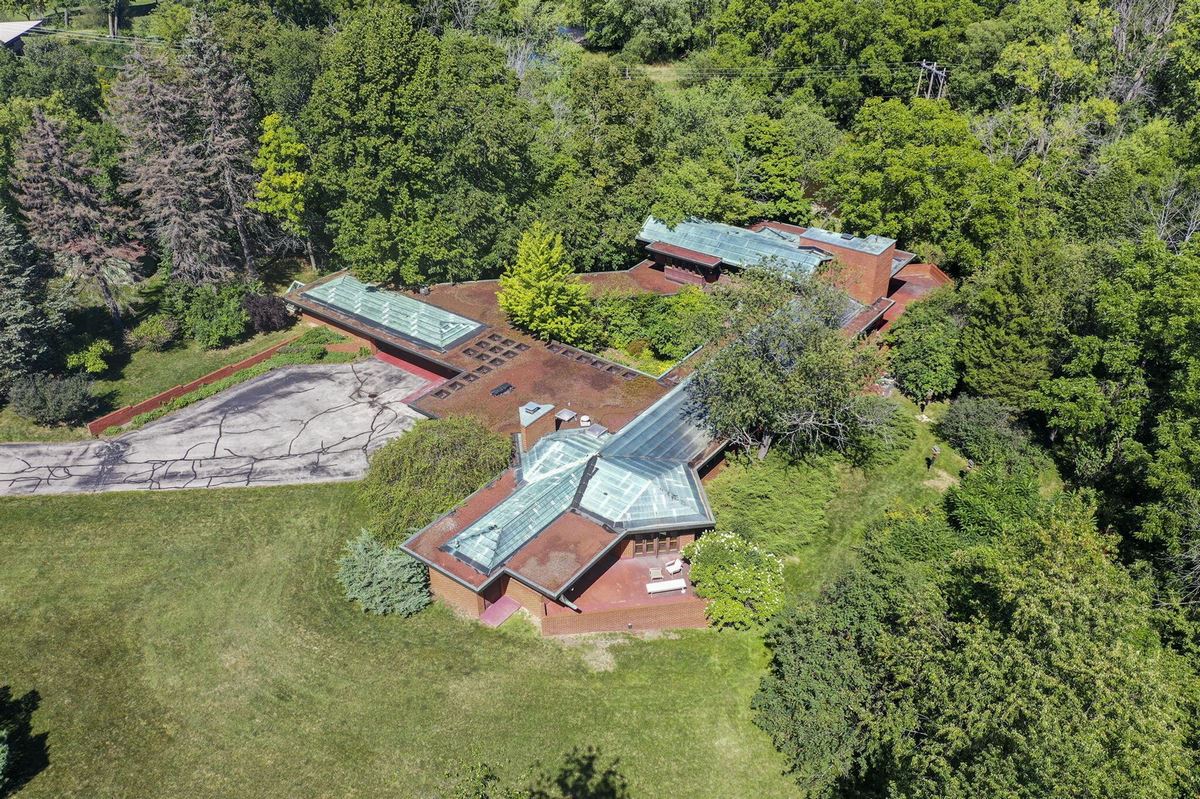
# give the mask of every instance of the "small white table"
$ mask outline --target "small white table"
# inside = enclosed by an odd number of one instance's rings
[[[684,578],[671,580],[650,582],[646,584],[647,593],[651,595],[673,591],[686,592],[687,583]]]

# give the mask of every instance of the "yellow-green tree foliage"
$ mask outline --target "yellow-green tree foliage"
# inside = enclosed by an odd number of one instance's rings
[[[553,339],[569,344],[580,344],[588,337],[590,314],[589,289],[574,274],[571,265],[566,262],[561,234],[552,231],[540,222],[536,222],[521,236],[515,263],[509,266],[500,279],[500,290],[497,296],[498,302],[513,325],[545,340]]]

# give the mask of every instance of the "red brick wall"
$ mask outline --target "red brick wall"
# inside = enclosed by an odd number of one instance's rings
[[[869,305],[879,298],[887,295],[890,279],[891,261],[895,251],[894,245],[882,254],[877,256],[854,250],[837,247],[824,242],[819,242],[820,247],[833,253],[838,263],[835,266],[835,282],[861,303]]]
[[[477,618],[484,608],[484,601],[478,594],[433,569],[429,570],[431,592],[434,597],[444,602],[458,612],[473,618]]]
[[[542,595],[515,579],[505,576],[504,580],[503,595],[510,597],[536,617],[541,617],[545,615],[545,599]]]
[[[705,610],[706,602],[700,598],[689,597],[678,602],[644,607],[548,616],[541,620],[542,635],[560,635],[595,632],[653,630],[683,628],[703,628],[708,626]]]
[[[267,360],[281,348],[295,341],[294,337],[271,347],[234,364],[228,365],[186,384],[176,386],[141,402],[119,409],[86,424],[88,430],[93,436],[97,436],[110,427],[125,425],[136,416],[158,408],[179,397],[245,369]]]

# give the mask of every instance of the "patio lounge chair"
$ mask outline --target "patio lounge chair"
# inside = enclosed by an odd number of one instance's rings
[[[658,581],[663,579],[663,575],[661,569],[654,567],[649,568],[650,581]]]
[[[666,572],[672,575],[678,575],[683,569],[683,563],[681,559],[678,558],[664,565]]]

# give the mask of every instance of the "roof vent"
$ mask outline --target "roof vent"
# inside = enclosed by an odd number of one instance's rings
[[[847,240],[848,241],[853,240],[854,236],[850,234],[844,233],[843,232],[840,236],[843,240]]]

